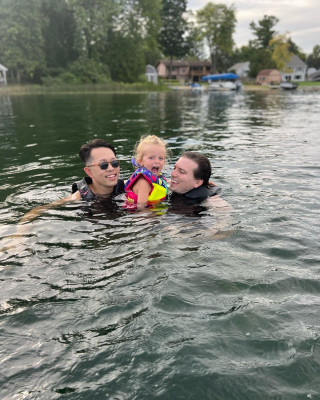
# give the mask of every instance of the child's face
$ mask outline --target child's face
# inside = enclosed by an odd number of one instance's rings
[[[152,172],[153,174],[157,175],[161,172],[163,168],[165,163],[166,153],[166,149],[163,147],[158,145],[152,144],[148,144],[143,147],[143,156],[141,160],[138,160],[139,164]]]

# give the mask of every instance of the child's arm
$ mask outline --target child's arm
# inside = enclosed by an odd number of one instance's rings
[[[132,190],[136,195],[137,193],[137,203],[140,204],[146,204],[148,201],[148,197],[151,189],[151,185],[143,178],[142,177],[138,179],[137,182],[133,185]]]

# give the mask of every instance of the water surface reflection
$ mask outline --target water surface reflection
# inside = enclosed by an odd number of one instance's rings
[[[166,139],[172,151],[170,166],[184,150],[199,150],[209,157],[214,167],[213,180],[223,188],[223,197],[233,206],[232,221],[233,234],[217,241],[210,234],[210,229],[220,223],[220,215],[208,215],[202,208],[190,213],[180,213],[166,205],[153,213],[129,213],[122,209],[121,201],[106,205],[71,204],[47,211],[30,224],[30,230],[18,252],[1,253],[0,319],[2,340],[1,353],[1,399],[78,398],[148,399],[153,398],[245,399],[316,399],[319,395],[318,378],[320,371],[319,334],[319,207],[319,152],[320,92],[298,92],[203,94],[170,93],[50,96],[23,96],[0,99],[1,246],[16,229],[18,222],[26,211],[69,194],[72,183],[81,177],[81,166],[76,153],[82,143],[93,137],[104,137],[115,143],[121,159],[121,171],[125,178],[131,173],[130,159],[134,144],[141,134],[157,134]]]

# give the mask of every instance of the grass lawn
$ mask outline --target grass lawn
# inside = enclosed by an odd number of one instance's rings
[[[166,91],[171,90],[165,85],[155,85],[151,83],[135,83],[129,84],[118,82],[112,82],[108,83],[100,84],[62,85],[64,86],[54,85],[50,86],[30,84],[26,85],[9,84],[9,85],[0,87],[0,95],[17,95],[40,94],[57,94],[61,93],[65,94],[80,93],[109,93],[113,92],[134,93],[157,91]]]

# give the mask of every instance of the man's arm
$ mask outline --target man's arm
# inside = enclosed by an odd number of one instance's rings
[[[231,206],[224,200],[220,197],[220,196],[216,195],[207,198],[200,204],[209,209],[208,210],[208,211],[213,210],[216,212],[229,212],[233,210]]]
[[[217,195],[214,195],[202,201],[201,205],[206,209],[200,219],[189,222],[187,218],[173,226],[167,227],[166,231],[177,239],[180,240],[184,240],[189,239],[195,242],[205,240],[209,238],[217,240],[223,239],[233,234],[232,225],[231,214],[233,210],[229,203]]]
[[[19,224],[23,224],[32,221],[40,215],[45,211],[59,206],[69,202],[81,200],[81,196],[79,191],[78,191],[73,194],[65,198],[57,200],[49,204],[37,207],[25,214],[20,221]]]
[[[31,222],[44,212],[55,207],[65,204],[69,202],[77,201],[81,200],[81,196],[79,190],[73,194],[65,198],[57,200],[49,204],[42,206],[37,207],[25,214],[19,222],[17,226],[17,230],[16,233],[11,235],[6,238],[11,240],[9,240],[5,247],[1,248],[0,251],[13,251],[13,249],[22,244],[22,240],[30,231],[30,226],[28,226],[28,223]]]
[[[232,216],[231,216],[233,209],[228,202],[223,199],[220,196],[216,195],[208,198],[201,203],[201,205],[205,206],[207,210],[207,215],[206,220],[215,217],[214,225],[207,230],[205,236],[210,236],[214,239],[223,239],[227,237],[232,235],[233,231],[232,226]]]

